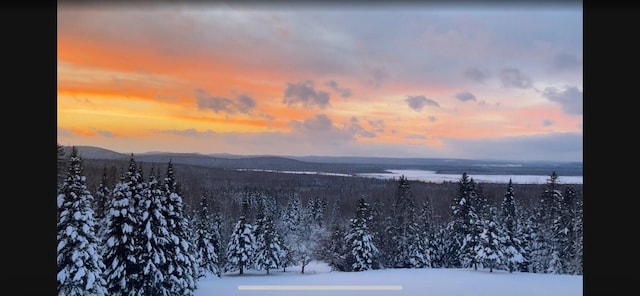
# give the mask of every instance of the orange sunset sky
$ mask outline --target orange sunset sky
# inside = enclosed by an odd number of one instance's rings
[[[583,161],[583,18],[581,4],[508,6],[430,5],[411,4],[361,5],[236,5],[214,2],[210,4],[101,5],[57,4],[57,139],[61,145],[96,146],[124,153],[141,153],[151,151],[246,154],[469,158],[481,159]]]

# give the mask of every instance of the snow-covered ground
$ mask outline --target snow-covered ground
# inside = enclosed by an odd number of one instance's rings
[[[313,263],[305,267],[305,274],[300,274],[300,268],[288,268],[286,274],[279,269],[267,275],[265,271],[250,270],[240,277],[237,272],[225,274],[221,277],[207,277],[199,281],[195,296],[226,295],[224,296],[243,295],[259,296],[264,295],[274,296],[303,295],[320,296],[324,295],[339,296],[365,295],[369,296],[384,295],[411,296],[529,296],[583,296],[583,275],[567,275],[524,273],[518,272],[511,273],[497,269],[492,272],[488,270],[427,268],[423,269],[390,269],[359,272],[332,272],[327,265],[322,263]]]

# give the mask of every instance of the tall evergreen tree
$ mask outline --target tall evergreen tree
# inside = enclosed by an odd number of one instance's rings
[[[303,210],[301,206],[301,202],[299,196],[292,194],[288,197],[287,205],[282,215],[279,232],[283,234],[283,245],[280,263],[286,273],[286,267],[297,264],[297,256],[298,258],[297,249],[298,249],[297,245],[300,238],[299,235],[301,233]]]
[[[351,226],[349,231],[345,238],[347,245],[351,250],[350,256],[353,262],[351,267],[355,271],[362,271],[372,269],[375,255],[376,257],[378,250],[374,244],[370,233],[367,224],[372,218],[368,211],[369,206],[362,197],[358,201],[355,216],[351,221]]]
[[[58,143],[57,144],[57,185],[60,186],[65,176],[65,164],[66,164],[64,147]]]
[[[542,222],[541,223],[542,216],[536,207],[536,212],[527,219],[525,227],[526,233],[528,233],[528,243],[525,248],[529,264],[527,264],[529,272],[540,273],[546,273],[549,265],[549,249],[546,231]]]
[[[536,216],[533,209],[522,207],[520,211],[516,212],[517,214],[519,223],[517,223],[516,237],[521,238],[522,254],[523,260],[517,266],[518,270],[522,272],[534,272],[532,262],[532,250],[535,246],[534,241],[538,235],[537,232],[537,225],[533,222],[536,222]]]
[[[482,230],[481,219],[476,212],[473,204],[477,204],[476,199],[477,195],[475,181],[464,172],[458,184],[458,190],[451,208],[453,217],[450,226],[450,231],[452,231],[452,241],[448,242],[452,244],[447,248],[454,251],[457,250],[459,263],[453,262],[454,267],[468,267],[472,266],[477,270],[477,264],[475,251],[479,241],[479,235]]]
[[[112,192],[112,198],[105,219],[105,227],[103,240],[103,256],[106,267],[105,274],[107,285],[108,294],[117,296],[124,295],[129,295],[130,292],[138,291],[139,286],[137,286],[138,264],[136,255],[138,254],[138,246],[135,240],[136,232],[133,232],[139,224],[137,205],[132,195],[132,177],[137,172],[133,156],[130,161],[129,169],[125,175],[124,171],[119,181],[116,183]]]
[[[57,289],[58,295],[106,295],[106,282],[103,277],[103,272],[105,267],[99,251],[99,242],[96,236],[92,206],[93,198],[86,186],[86,178],[83,171],[82,159],[78,156],[76,147],[73,147],[69,158],[69,168],[63,183],[59,189],[57,199],[57,210],[58,214],[57,225]]]
[[[538,260],[542,260],[537,264],[544,269],[539,272],[552,273],[560,273],[563,268],[560,257],[560,248],[558,241],[557,232],[553,229],[558,226],[558,220],[561,215],[562,192],[558,183],[558,175],[554,170],[547,181],[546,187],[541,197],[538,208],[539,218],[540,237],[539,238],[542,242],[536,256]]]
[[[135,160],[133,154],[131,154],[129,167],[126,176],[128,184],[129,195],[134,205],[135,216],[137,217],[133,226],[133,237],[135,248],[132,256],[134,257],[137,264],[131,266],[132,271],[129,275],[129,279],[130,285],[129,290],[129,294],[138,294],[143,293],[143,279],[143,265],[139,263],[144,255],[145,251],[141,242],[143,239],[145,227],[145,223],[142,218],[143,206],[145,199],[143,195],[147,184],[144,180],[142,168]]]
[[[273,219],[273,214],[265,204],[266,202],[266,197],[263,197],[260,201],[261,206],[259,206],[261,213],[259,220],[258,219],[256,228],[260,229],[256,238],[256,242],[255,263],[257,268],[266,270],[268,275],[271,269],[277,268],[280,266],[280,262],[282,251],[282,245],[279,234],[277,232]]]
[[[575,248],[575,243],[576,237],[575,233],[576,211],[576,204],[577,194],[573,188],[567,187],[562,195],[558,195],[558,207],[557,216],[553,219],[553,223],[551,227],[553,233],[552,240],[552,245],[555,246],[552,255],[552,259],[551,266],[549,271],[554,273],[565,274],[574,274],[574,267],[572,264],[576,255]]]
[[[573,242],[573,251],[575,252],[571,263],[572,269],[573,274],[583,275],[583,200],[582,195],[578,192],[576,192],[577,196],[575,202],[575,218],[573,226],[575,236]]]
[[[218,267],[218,249],[216,245],[216,239],[213,228],[215,226],[209,213],[209,205],[207,195],[203,194],[201,198],[197,215],[195,221],[195,236],[196,258],[198,265],[198,278],[203,278],[209,275],[220,275]]]
[[[490,271],[503,265],[503,261],[505,257],[502,251],[504,248],[504,242],[505,238],[499,220],[496,208],[490,208],[490,218],[485,221],[483,230],[480,235],[480,241],[478,245],[476,245],[476,250],[475,254],[477,262],[481,263],[485,267],[489,267]]]
[[[392,266],[396,268],[401,268],[422,267],[425,265],[423,240],[420,233],[418,225],[416,221],[415,205],[413,200],[413,196],[409,182],[405,176],[401,176],[398,181],[398,185],[392,210],[392,221],[387,231],[391,237],[394,247],[391,251]]]
[[[240,275],[244,274],[244,269],[252,265],[255,252],[255,244],[254,227],[248,223],[245,216],[248,212],[248,202],[245,197],[242,204],[243,212],[236,224],[226,250],[227,263],[225,267],[226,272],[239,270]]]
[[[429,199],[422,203],[421,211],[419,217],[420,224],[419,225],[420,236],[422,237],[423,252],[423,266],[418,267],[435,267],[433,262],[438,261],[437,257],[438,257],[437,247],[435,244],[435,229],[433,217],[433,213]]]
[[[368,226],[373,238],[373,242],[379,251],[377,258],[376,256],[378,262],[374,264],[374,269],[393,267],[395,262],[394,255],[396,247],[393,237],[395,234],[394,220],[391,213],[392,209],[384,201],[376,200],[369,207],[369,211],[372,217],[372,218]]]
[[[517,270],[519,265],[524,261],[523,252],[523,244],[518,231],[518,216],[516,212],[516,206],[515,195],[512,181],[510,178],[508,185],[507,191],[504,196],[501,207],[501,224],[503,227],[505,239],[504,248],[505,263],[510,273]]]
[[[103,171],[101,179],[95,194],[95,204],[94,208],[95,216],[95,220],[101,223],[106,215],[108,209],[111,196],[111,190],[109,186],[109,181],[107,175],[107,169],[105,164]]]
[[[347,269],[345,265],[346,253],[344,238],[346,234],[341,222],[339,213],[340,207],[340,198],[337,198],[332,207],[330,217],[329,228],[330,234],[321,242],[322,246],[322,253],[319,258],[320,259],[328,263],[332,270],[339,271],[346,271]]]
[[[137,243],[141,248],[137,260],[140,269],[138,276],[140,286],[139,290],[141,295],[170,295],[171,291],[164,283],[167,270],[165,270],[167,259],[165,251],[167,247],[169,239],[169,233],[165,216],[166,211],[164,202],[165,196],[155,174],[152,169],[147,183],[141,187],[143,187],[141,194],[142,198],[139,207],[139,212],[138,217],[140,221],[141,227],[137,241]]]
[[[212,244],[213,244],[216,251],[218,261],[217,264],[217,276],[220,277],[224,266],[226,263],[226,258],[224,253],[226,245],[224,240],[222,232],[231,232],[226,230],[226,225],[229,223],[224,223],[222,211],[220,203],[217,199],[213,198],[210,201],[211,229],[210,227]]]
[[[167,260],[165,270],[167,271],[164,283],[171,294],[178,295],[192,295],[196,288],[197,276],[197,262],[195,256],[195,249],[189,238],[190,227],[185,212],[182,195],[180,191],[180,186],[175,178],[172,160],[169,161],[163,184],[165,209],[166,209],[165,217],[167,221],[167,228],[169,235],[169,239],[165,253]]]

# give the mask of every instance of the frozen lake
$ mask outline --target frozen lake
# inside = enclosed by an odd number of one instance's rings
[[[387,170],[388,173],[369,173],[349,174],[331,173],[304,171],[283,171],[271,170],[249,169],[239,169],[239,171],[255,171],[292,174],[310,174],[353,177],[362,177],[384,179],[397,179],[403,175],[409,180],[418,181],[439,183],[448,182],[458,182],[462,175],[460,174],[439,174],[434,171],[422,170]],[[486,175],[468,174],[468,176],[473,178],[476,182],[493,183],[503,183],[507,184],[511,178],[514,184],[546,184],[550,175]],[[558,181],[559,184],[583,184],[583,176],[559,176]]]
[[[357,174],[358,176],[385,179],[396,179],[403,175],[409,180],[440,183],[445,182],[458,182],[462,176],[461,174],[439,174],[434,171],[418,170],[388,170],[388,173],[371,173]],[[514,184],[546,184],[550,175],[480,175],[468,174],[468,176],[473,178],[476,182],[497,183],[508,183],[510,178]],[[558,183],[563,184],[583,184],[583,176],[558,176]]]

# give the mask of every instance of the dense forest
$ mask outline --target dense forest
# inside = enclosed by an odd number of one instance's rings
[[[298,265],[303,268],[313,260],[328,262],[334,270],[354,272],[372,269],[398,268],[484,268],[523,272],[569,274],[582,274],[582,184],[559,184],[556,172],[551,170],[547,184],[507,184],[479,183],[464,172],[458,182],[435,183],[410,181],[403,177],[394,180],[318,175],[304,175],[241,171],[181,164],[137,162],[133,154],[128,161],[104,160],[83,160],[74,148],[68,155],[58,145],[57,216],[58,224],[57,273],[59,295],[83,294],[88,291],[95,295],[153,294],[172,295],[191,295],[195,289],[198,279],[208,275],[221,276],[229,272],[243,273],[246,269],[269,271]]]

